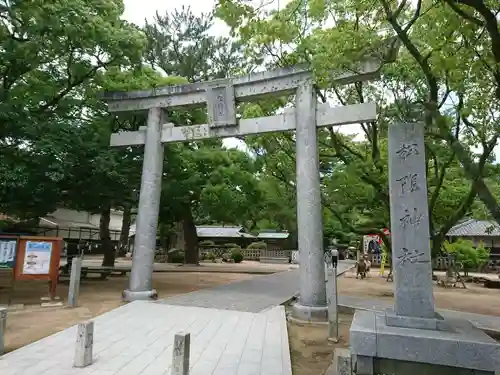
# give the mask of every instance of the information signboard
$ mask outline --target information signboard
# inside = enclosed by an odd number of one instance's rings
[[[0,269],[13,269],[15,266],[16,257],[17,253],[17,238],[0,238]]]
[[[50,274],[52,250],[52,242],[42,241],[26,241],[25,254],[24,259],[23,270],[23,274],[38,275],[46,275]]]
[[[59,272],[60,255],[62,246],[63,238],[49,237],[21,236],[18,245],[17,258],[14,273],[15,280],[45,280],[50,281],[50,294],[52,298],[55,297],[57,283]]]

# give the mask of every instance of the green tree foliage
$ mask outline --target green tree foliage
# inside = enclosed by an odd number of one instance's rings
[[[257,62],[265,56],[267,66],[282,66],[304,62],[312,67],[318,83],[317,94],[321,101],[345,105],[370,101],[378,103],[379,115],[377,122],[361,124],[361,140],[342,134],[335,127],[319,132],[320,162],[323,172],[322,185],[323,197],[326,210],[324,218],[326,228],[341,237],[352,238],[352,234],[376,233],[389,224],[387,177],[387,123],[394,121],[417,121],[426,124],[426,149],[431,229],[434,253],[439,252],[447,231],[475,206],[474,200],[477,194],[491,215],[500,221],[497,202],[492,189],[486,183],[493,149],[498,138],[498,101],[485,99],[493,97],[496,88],[491,76],[491,57],[487,33],[482,33],[482,28],[465,24],[458,13],[445,3],[433,3],[429,1],[390,3],[383,0],[353,1],[291,1],[280,9],[267,10],[240,0],[219,0],[216,13],[246,45],[246,52]],[[338,87],[331,83],[332,72],[343,69],[360,59],[362,55],[380,45],[381,39],[396,35],[403,47],[396,63],[383,67],[380,82],[367,82]],[[269,160],[273,152],[272,146],[264,146],[259,155],[265,155],[268,175],[283,174]],[[281,134],[274,143],[288,144],[286,156],[293,158],[293,137]],[[294,180],[282,177],[276,177],[286,184]],[[493,1],[489,9],[496,8]]]
[[[154,68],[158,68],[168,75],[178,75],[186,78],[191,82],[195,82],[231,76],[239,73],[246,68],[244,57],[241,52],[241,45],[229,38],[212,36],[209,32],[213,24],[213,15],[209,13],[194,14],[191,8],[184,6],[162,15],[157,12],[153,23],[146,22],[144,30],[148,39],[148,46],[145,60]]]
[[[136,130],[145,123],[145,116],[140,114],[124,114],[119,116],[108,113],[104,104],[99,101],[99,93],[103,91],[129,91],[187,82],[179,77],[163,77],[158,73],[147,67],[139,67],[132,70],[127,70],[116,67],[111,67],[95,76],[87,92],[89,96],[88,107],[89,116],[76,130],[71,156],[74,163],[66,166],[66,172],[64,201],[67,206],[75,209],[101,214],[100,237],[104,254],[103,266],[114,266],[115,252],[110,239],[109,226],[111,208],[127,209],[137,205],[140,185],[143,155],[143,147],[111,148],[109,142],[111,133],[122,130]]]
[[[488,261],[489,257],[489,250],[485,248],[483,243],[479,243],[476,248],[471,240],[459,239],[456,241],[451,243],[447,241],[445,242],[443,247],[446,253],[453,255],[459,265],[461,270],[463,270],[466,276],[471,271],[476,271]]]
[[[85,102],[85,89],[90,80],[102,69],[115,65],[129,65],[139,62],[145,39],[135,27],[119,19],[124,10],[122,0],[89,0],[25,1],[0,1],[0,40],[1,46],[0,67],[0,173],[2,180],[0,187],[0,211],[23,218],[35,218],[54,210],[61,199],[66,172],[73,165],[72,155],[82,119],[81,112]]]
[[[267,244],[264,242],[260,242],[254,242],[248,245],[247,248],[248,249],[265,250],[267,249]]]
[[[446,0],[447,5],[463,20],[468,23],[470,29],[473,30],[467,37],[471,36],[475,37],[480,33],[476,40],[481,40],[481,46],[472,46],[475,50],[477,56],[481,57],[485,66],[489,72],[489,76],[496,87],[495,94],[497,99],[500,100],[500,31],[498,17],[500,6],[499,0],[482,1],[464,0],[454,1],[450,0]]]
[[[231,256],[232,260],[236,263],[240,263],[242,262],[244,258],[242,253],[240,249],[236,248],[232,248],[234,249],[231,249]]]

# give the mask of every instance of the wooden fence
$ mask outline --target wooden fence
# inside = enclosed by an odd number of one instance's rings
[[[292,250],[272,250],[250,249],[241,249],[244,260],[254,260],[258,261],[262,257],[286,257],[288,258],[292,256]],[[226,247],[220,246],[213,246],[201,247],[200,245],[200,256],[204,256],[207,257],[209,253],[214,253],[218,256],[223,256],[221,255],[231,250]]]
[[[258,261],[262,257],[286,257],[294,261],[298,255],[296,250],[272,250],[250,249],[240,249],[245,260],[251,260]],[[200,247],[200,256],[208,256],[209,253],[214,253],[218,256],[222,256],[223,253],[231,251],[226,247],[211,246],[209,247]],[[446,257],[440,257],[433,260],[433,268],[437,270],[447,270],[449,263],[449,259]],[[372,254],[372,266],[380,266],[381,262],[381,254]]]
[[[258,261],[262,257],[285,257],[290,258],[292,263],[298,263],[298,250],[272,250],[250,249],[240,249],[245,261],[248,260]],[[207,247],[200,247],[200,256],[208,256],[209,253],[214,253],[218,256],[230,251],[227,247],[221,246],[211,246]],[[450,264],[450,259],[447,257],[440,257],[433,259],[433,269],[442,271],[447,270]],[[381,262],[381,254],[372,254],[372,266],[380,266]],[[390,258],[388,264],[385,266],[390,266]]]
[[[450,263],[450,259],[447,257],[439,257],[434,259],[433,260],[433,269],[438,270],[445,270],[449,267]],[[380,266],[382,256],[379,254],[374,254],[372,255],[372,259],[371,261],[373,266]],[[389,265],[390,263],[390,259],[388,263]]]

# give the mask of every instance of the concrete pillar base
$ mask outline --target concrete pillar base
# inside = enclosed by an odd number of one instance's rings
[[[126,302],[130,302],[138,300],[158,300],[158,295],[155,289],[148,291],[136,291],[124,290],[122,294],[122,300]]]
[[[328,310],[327,306],[309,306],[301,305],[298,301],[292,305],[291,317],[298,321],[307,323],[308,322],[312,323],[321,322],[328,322]]]

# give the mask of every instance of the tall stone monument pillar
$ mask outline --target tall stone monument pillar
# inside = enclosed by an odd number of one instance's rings
[[[431,319],[435,318],[434,301],[432,285],[432,270],[428,210],[424,136],[424,127],[419,124],[408,124],[404,125],[392,125],[389,129],[389,181],[392,252],[392,259],[395,288],[395,315],[399,316]]]
[[[384,312],[356,311],[350,331],[350,347],[355,359],[355,375],[373,375],[381,373],[404,375],[491,375],[500,368],[500,346],[490,337],[466,320],[445,319],[435,311],[433,293],[425,154],[424,129],[423,124],[395,124],[389,126],[389,180],[392,250],[392,261],[395,289],[395,308]]]
[[[298,244],[300,261],[300,294],[299,301],[294,306],[294,317],[301,320],[318,320],[325,321],[327,316],[326,291],[323,254],[324,256],[323,242],[322,213],[319,164],[317,145],[316,111],[317,101],[312,81],[304,81],[297,86],[295,111],[296,125],[296,177]]]
[[[157,230],[163,166],[163,145],[161,141],[162,119],[162,108],[150,108],[148,112],[144,154],[138,212],[136,223],[136,232],[134,245],[133,260],[128,289],[123,292],[123,299],[127,301],[146,299],[155,299],[158,295],[152,287],[152,278],[156,244]]]

